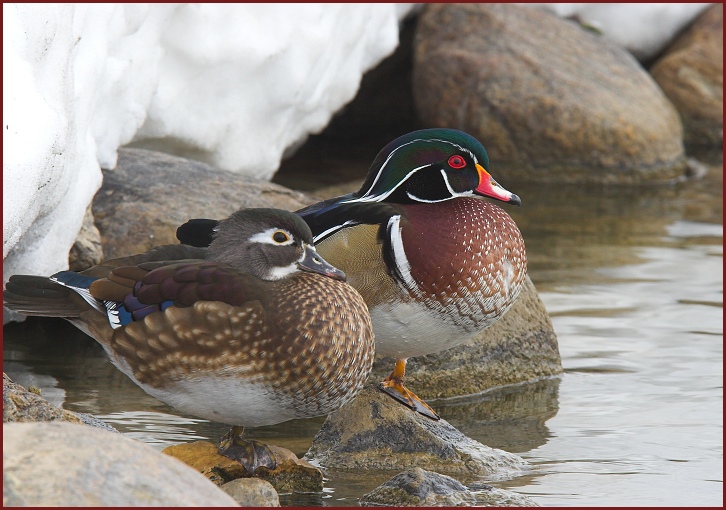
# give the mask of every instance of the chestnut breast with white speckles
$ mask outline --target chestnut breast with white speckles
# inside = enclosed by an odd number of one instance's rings
[[[409,290],[418,300],[423,300],[434,309],[455,307],[464,322],[471,322],[474,328],[481,321],[488,322],[492,316],[501,315],[501,310],[510,306],[518,294],[526,274],[526,254],[522,236],[512,218],[501,208],[489,202],[473,198],[460,198],[434,204],[405,206],[405,220],[401,222],[401,236],[406,257],[410,266],[410,273],[418,288]]]
[[[523,285],[527,267],[525,247],[520,231],[510,216],[497,205],[475,198],[458,198],[440,203],[403,206],[404,214],[400,221],[400,239],[404,251],[397,256],[398,269],[403,271],[399,283],[403,295],[399,300],[370,307],[376,335],[378,354],[400,357],[423,355],[454,347],[496,322],[514,303]]]

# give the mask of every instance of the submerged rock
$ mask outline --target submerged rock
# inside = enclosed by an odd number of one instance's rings
[[[472,506],[476,504],[476,497],[462,484],[451,477],[419,468],[415,468],[397,475],[361,498],[360,503],[363,506],[381,505],[386,506]]]
[[[507,188],[515,182],[559,182],[626,183],[665,181],[682,176],[685,170],[682,126],[677,112],[651,77],[625,49],[573,22],[542,11],[509,4],[427,4],[420,17],[415,40],[413,92],[418,113],[425,124],[463,129],[480,139],[489,152],[494,173]]]
[[[721,146],[723,139],[723,4],[715,4],[709,8],[667,49],[665,53],[650,69],[652,76],[678,110],[683,121],[686,143],[690,145],[711,146]]]
[[[294,453],[286,449],[273,445],[268,445],[274,454],[278,466],[274,469],[261,467],[256,470],[253,476],[269,482],[278,493],[299,492],[321,492],[323,488],[323,477],[322,472],[305,460],[298,459]],[[219,454],[217,446],[207,441],[197,441],[195,442],[170,446],[164,449],[163,453],[174,457],[190,466],[208,478],[217,485],[222,485],[236,479],[249,477],[247,471],[239,462]]]
[[[149,446],[124,436],[96,428],[61,422],[47,423],[11,423],[3,425],[3,506],[238,506],[232,498],[191,468],[158,452]]]
[[[490,485],[482,483],[469,484],[469,489],[475,495],[477,502],[477,506],[496,507],[533,507],[540,506],[539,504],[526,496],[507,490],[496,488]]]
[[[355,399],[336,412],[329,415],[304,458],[316,462],[321,466],[339,469],[363,469],[398,470],[419,467],[462,478],[486,476],[491,479],[507,479],[521,474],[529,465],[524,460],[516,455],[488,447],[464,435],[445,420],[434,421],[415,412],[382,393],[373,384],[368,384]]]

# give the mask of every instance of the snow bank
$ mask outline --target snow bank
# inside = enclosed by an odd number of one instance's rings
[[[398,44],[398,23],[411,8],[411,4],[239,4],[235,5],[181,4],[3,4],[3,234],[4,280],[16,273],[49,274],[67,267],[67,254],[78,232],[87,207],[101,183],[101,168],[115,167],[118,147],[135,140],[158,140],[185,148],[218,167],[269,179],[278,166],[285,149],[324,127],[334,113],[355,96],[363,73],[392,52]]]
[[[629,50],[637,58],[642,61],[655,57],[670,42],[674,35],[684,28],[700,14],[711,3],[590,3],[554,3],[552,4],[527,4],[548,9],[562,17],[571,17],[576,16],[579,21],[595,27],[617,43]]]

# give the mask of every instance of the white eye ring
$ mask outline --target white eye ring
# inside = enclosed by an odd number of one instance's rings
[[[281,230],[276,230],[272,235],[272,240],[277,244],[285,244],[290,240],[290,236],[285,232]]]
[[[279,246],[291,245],[294,241],[292,234],[286,230],[279,228],[273,228],[257,233],[250,237],[249,241],[254,242]],[[275,238],[281,239],[279,241]],[[283,235],[285,239],[282,239]]]

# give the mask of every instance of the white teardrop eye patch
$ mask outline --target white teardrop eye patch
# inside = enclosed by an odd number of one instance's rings
[[[277,228],[277,229],[272,228],[256,234],[250,237],[250,241],[260,243],[282,246],[293,244],[293,237],[287,230]]]

